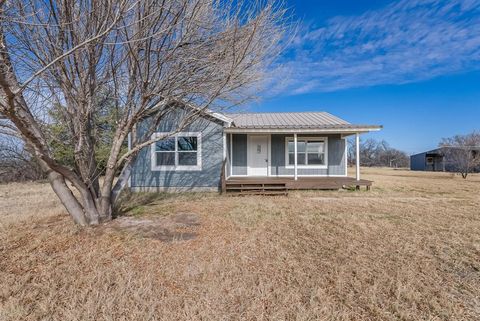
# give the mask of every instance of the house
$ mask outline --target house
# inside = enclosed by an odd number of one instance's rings
[[[459,148],[451,147],[439,147],[439,148],[417,154],[410,156],[410,169],[413,171],[421,171],[444,172],[457,172],[457,164],[455,164],[455,160],[453,159],[454,151]],[[480,149],[477,148],[471,151],[473,153],[480,153]],[[474,172],[479,172],[480,168],[477,167],[472,170]]]
[[[356,135],[356,144],[358,153],[360,134],[380,130],[382,126],[370,125],[354,125],[326,112],[270,113],[246,113],[224,114],[208,112],[198,118],[183,130],[142,150],[132,166],[132,173],[129,184],[132,191],[216,191],[220,189],[232,191],[282,191],[286,189],[338,189],[347,185],[358,186],[370,186],[372,182],[360,179],[360,169],[357,161],[355,178],[347,177],[347,137]],[[155,134],[164,137],[167,133],[175,131],[180,115],[173,114],[161,121]]]

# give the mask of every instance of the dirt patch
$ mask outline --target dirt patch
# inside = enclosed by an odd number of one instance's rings
[[[200,224],[200,220],[198,215],[194,213],[178,213],[165,217],[140,218],[130,217],[123,217],[119,218],[112,223],[111,228],[140,236],[144,238],[149,238],[159,240],[164,242],[183,241],[194,239],[197,235],[196,229]]]
[[[170,219],[176,224],[180,226],[188,227],[193,226],[199,226],[200,224],[200,220],[197,214],[191,213],[177,213],[167,218]]]

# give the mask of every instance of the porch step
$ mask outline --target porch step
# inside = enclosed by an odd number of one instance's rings
[[[285,183],[239,183],[231,182],[233,183],[226,182],[226,193],[230,195],[288,195],[288,189]]]
[[[272,196],[279,195],[286,196],[288,195],[288,191],[275,191],[270,190],[266,191],[229,191],[228,190],[227,195],[234,196],[240,196],[255,195],[259,195]]]
[[[252,186],[248,185],[236,186],[231,186],[227,185],[227,190],[259,190],[257,189],[264,190],[266,189],[271,190],[285,190],[285,185],[281,186]]]

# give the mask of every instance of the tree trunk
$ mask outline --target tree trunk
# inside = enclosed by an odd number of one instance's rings
[[[98,212],[95,207],[90,206],[95,203],[91,200],[83,203],[82,205],[68,186],[64,176],[61,174],[51,169],[46,162],[41,159],[37,159],[41,168],[46,174],[52,188],[69,214],[73,218],[74,222],[82,226],[95,225],[99,223],[98,218]],[[88,190],[80,191],[82,195],[88,195]],[[85,204],[88,204],[86,207]]]
[[[82,226],[93,225],[97,225],[102,221],[110,219],[101,217],[97,204],[99,203],[92,197],[88,187],[79,191],[81,195],[81,202],[77,199],[67,184],[64,176],[48,168],[47,172],[49,181],[54,191],[57,195],[68,212],[76,223]]]
[[[118,169],[118,164],[117,164],[120,152],[124,141],[127,135],[127,130],[120,125],[115,134],[115,138],[112,147],[110,151],[110,155],[108,160],[103,185],[101,190],[100,207],[100,213],[107,218],[111,219],[112,215],[113,205],[118,195],[121,191],[123,187],[119,189],[116,184],[114,188],[114,182],[116,173]],[[125,173],[125,168],[128,167],[129,161],[127,161],[124,168],[121,173]],[[123,175],[120,176],[120,181],[122,181]],[[131,171],[127,171],[128,176]],[[115,193],[115,189],[117,190]]]
[[[111,200],[114,205],[117,201],[118,197],[125,187],[127,186],[128,180],[130,177],[132,169],[132,167],[130,163],[126,164],[125,165],[117,180],[117,181],[112,190]]]
[[[85,226],[89,224],[86,217],[83,209],[81,205],[77,200],[71,191],[68,187],[63,176],[53,171],[49,171],[48,178],[50,183],[54,191],[57,195],[68,212],[76,223],[82,226]]]

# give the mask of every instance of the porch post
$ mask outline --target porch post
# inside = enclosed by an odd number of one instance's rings
[[[230,138],[230,157],[229,161],[230,171],[230,176],[233,176],[233,134],[231,133],[229,134]]]
[[[221,192],[222,194],[226,192],[226,182],[228,174],[227,171],[227,137],[225,132],[224,131],[222,139],[223,147],[223,158],[222,162],[221,179]]]
[[[228,164],[227,159],[227,135],[224,131],[222,139],[223,147],[223,160],[225,169],[225,173],[227,172],[227,168]]]
[[[297,180],[297,133],[294,133],[294,179]]]
[[[356,180],[359,181],[360,179],[360,137],[359,133],[356,133],[356,171]]]

